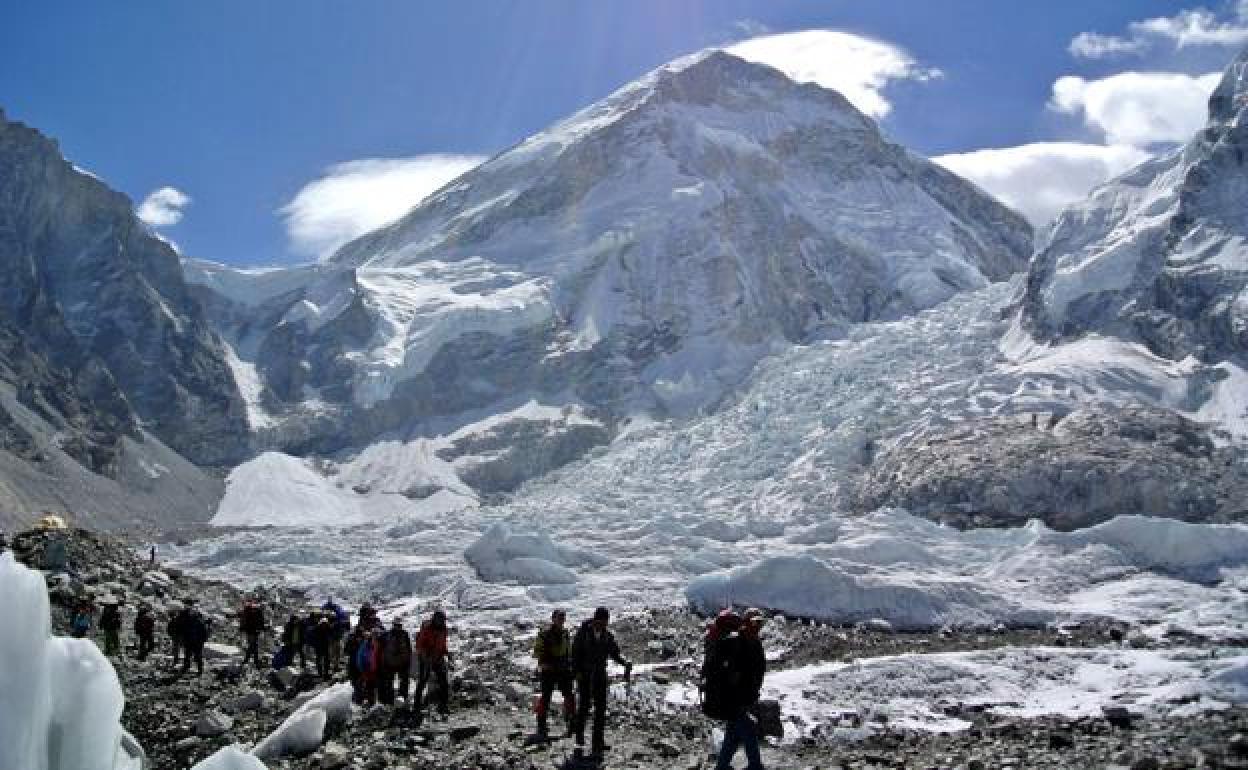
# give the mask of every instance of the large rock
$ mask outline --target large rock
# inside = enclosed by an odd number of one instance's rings
[[[1234,451],[1216,449],[1203,426],[1162,409],[1138,407],[1110,411],[1086,410],[1065,415],[1021,415],[972,421],[918,431],[879,453],[846,500],[851,508],[864,512],[895,505],[960,526],[1018,525],[1030,518],[1040,518],[1057,530],[1085,527],[1119,515],[1141,514],[1195,521],[1220,521],[1238,518],[1248,497],[1248,467],[1236,461]]]

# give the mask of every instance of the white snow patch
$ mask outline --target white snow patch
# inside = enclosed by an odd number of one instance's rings
[[[1243,702],[1248,692],[1241,681],[1248,657],[1211,658],[1206,650],[1115,650],[1031,647],[969,652],[889,656],[846,663],[828,663],[769,673],[764,686],[764,697],[779,698],[785,717],[797,728],[794,740],[818,725],[835,725],[843,714],[886,715],[890,726],[943,732],[965,729],[971,723],[944,714],[941,705],[985,706],[998,713],[1028,717],[1045,715],[1096,716],[1104,705],[1126,705],[1134,711],[1168,715],[1178,707],[1168,702],[1178,696],[1203,696],[1206,708],[1216,708],[1219,702]]]

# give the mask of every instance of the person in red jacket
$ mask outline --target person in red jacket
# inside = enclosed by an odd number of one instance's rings
[[[423,714],[425,688],[431,675],[436,676],[437,694],[437,709],[443,717],[449,714],[449,685],[448,668],[454,665],[447,643],[448,632],[446,614],[441,610],[437,610],[421,627],[415,643],[415,651],[419,669],[418,681],[413,698],[417,714]]]

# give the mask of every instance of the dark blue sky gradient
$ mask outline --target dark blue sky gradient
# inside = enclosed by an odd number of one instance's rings
[[[989,0],[826,1],[666,0],[502,0],[449,2],[340,0],[160,0],[11,2],[0,16],[0,108],[58,139],[66,156],[138,200],[160,185],[174,185],[195,199],[182,222],[166,231],[190,255],[245,265],[289,261],[279,208],[328,165],[346,160],[440,152],[493,154],[675,56],[741,37],[736,21],[751,20],[778,32],[819,27],[849,30],[901,45],[922,64],[944,70],[943,80],[895,85],[888,93],[895,107],[883,127],[895,139],[925,154],[1017,144],[1040,139],[1081,138],[1077,124],[1044,110],[1052,82],[1063,74],[1101,75],[1106,66],[1074,61],[1065,49],[1079,31],[1122,32],[1128,21],[1173,13],[1189,4],[1151,1],[1048,0],[1042,3]]]

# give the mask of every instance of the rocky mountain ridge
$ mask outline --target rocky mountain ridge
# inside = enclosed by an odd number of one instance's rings
[[[0,522],[27,517],[44,508],[73,510],[83,521],[101,525],[151,520],[167,508],[202,516],[220,496],[220,484],[191,463],[220,467],[243,458],[248,445],[242,405],[221,344],[186,289],[177,253],[135,219],[130,200],[64,159],[54,141],[0,113],[0,441]]]

